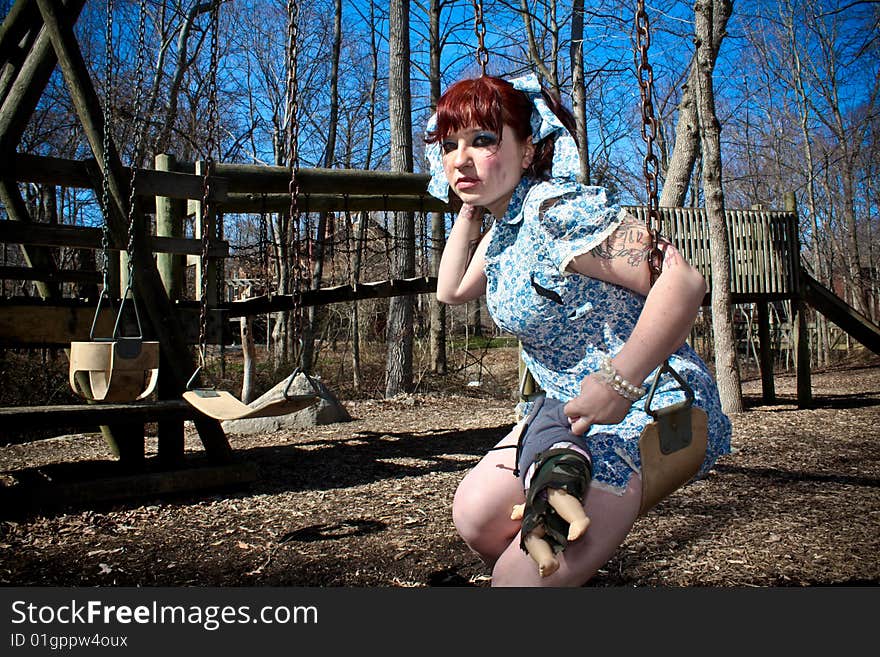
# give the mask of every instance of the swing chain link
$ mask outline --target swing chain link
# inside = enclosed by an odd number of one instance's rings
[[[210,20],[211,39],[210,44],[210,68],[208,84],[208,122],[206,140],[206,153],[204,165],[200,223],[201,239],[200,284],[199,347],[199,366],[203,368],[206,364],[207,338],[207,290],[208,260],[210,237],[208,233],[209,217],[211,211],[212,179],[215,163],[214,156],[217,149],[217,135],[219,119],[217,105],[217,70],[219,63],[218,35],[219,27],[219,0],[215,0],[211,5]]]
[[[646,146],[643,168],[648,204],[648,229],[650,241],[649,261],[652,285],[661,272],[663,255],[659,248],[660,226],[658,185],[660,162],[654,151],[654,142],[658,135],[658,123],[654,115],[653,98],[653,69],[648,60],[648,53],[651,41],[649,21],[644,0],[638,0],[635,18],[635,29],[637,40],[636,66],[641,97],[641,113],[642,119],[641,134]]]
[[[289,219],[291,226],[292,247],[291,251],[293,283],[293,306],[291,310],[292,330],[298,340],[294,345],[293,362],[301,367],[302,347],[301,339],[304,321],[301,295],[305,277],[303,271],[301,248],[300,211],[299,206],[299,152],[298,145],[299,135],[297,114],[298,110],[298,69],[299,9],[297,0],[288,0],[287,6],[288,14],[288,77],[287,81],[288,107],[288,163],[290,170],[289,192],[290,196]]]
[[[481,75],[486,77],[489,57],[489,54],[485,44],[486,28],[484,20],[482,0],[473,0],[474,12],[474,31],[478,41],[477,59],[481,69]]]
[[[105,100],[103,110],[102,161],[102,188],[101,205],[104,216],[102,235],[102,266],[103,282],[102,297],[110,295],[110,230],[109,226],[110,210],[110,178],[109,173],[112,124],[113,120],[111,107],[113,82],[112,80],[113,68],[113,0],[106,1],[105,50]]]
[[[135,78],[135,95],[132,110],[134,115],[135,147],[131,168],[128,214],[128,243],[127,247],[128,261],[128,285],[130,288],[132,284],[135,261],[134,257],[135,225],[136,179],[143,155],[143,127],[145,123],[145,117],[140,113],[144,83],[146,28],[146,0],[140,0],[138,27],[138,37]]]

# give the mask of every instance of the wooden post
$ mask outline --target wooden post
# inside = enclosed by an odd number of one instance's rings
[[[167,197],[156,197],[156,235],[179,238],[184,237],[183,224],[183,217],[186,210],[186,201]],[[183,274],[185,263],[185,257],[168,253],[157,253],[157,267],[164,286],[169,298],[173,302],[181,299],[183,286]],[[158,154],[155,158],[155,169],[163,171],[174,171],[176,164],[176,159],[173,155],[165,154]]]
[[[772,404],[776,402],[774,379],[774,366],[772,346],[770,342],[770,318],[767,300],[757,302],[760,357],[760,365],[762,385],[762,395],[764,404]]]
[[[3,23],[4,30],[0,36],[4,53],[9,48],[28,48],[27,44],[18,43],[24,30],[38,33],[32,42],[25,58],[17,71],[12,71],[15,65],[7,67],[8,78],[4,76],[2,104],[0,111],[0,152],[6,155],[14,152],[55,68],[57,60],[47,31],[39,29],[40,17],[34,2],[16,2]],[[62,3],[68,19],[72,23],[76,21],[86,0],[67,0]]]
[[[792,333],[794,338],[796,353],[796,371],[798,408],[808,408],[812,406],[811,374],[810,367],[810,349],[806,315],[806,305],[803,298],[803,285],[799,275],[800,269],[799,259],[800,247],[797,228],[797,218],[794,222],[793,239],[794,240],[792,258],[795,262],[794,266],[797,273],[794,277],[795,288],[792,303]],[[784,204],[785,210],[797,216],[797,206],[795,194],[788,191],[784,196]]]
[[[161,419],[157,422],[158,435],[158,452],[160,464],[166,468],[174,468],[183,462],[185,438],[183,418]],[[167,197],[156,197],[156,235],[179,238],[184,236],[183,225],[183,216],[186,209],[186,201]],[[185,256],[166,253],[157,253],[157,268],[168,298],[173,302],[180,300],[182,296]],[[171,399],[176,395],[174,382],[164,375],[166,368],[160,366],[158,393],[159,399]],[[175,156],[167,154],[157,154],[155,158],[155,169],[163,171],[174,171],[176,163]]]

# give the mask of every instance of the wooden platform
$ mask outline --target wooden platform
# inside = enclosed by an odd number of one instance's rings
[[[6,472],[0,485],[0,514],[7,517],[29,511],[73,506],[84,507],[95,504],[202,492],[246,485],[258,479],[256,465],[232,457],[223,463],[210,459],[205,455],[184,455],[183,421],[197,418],[201,413],[181,399],[151,402],[100,404],[78,404],[0,408],[0,435],[54,427],[80,427],[97,431],[100,426],[111,426],[123,437],[118,460],[77,461]],[[159,455],[147,459],[144,452],[144,426],[149,423],[159,423]],[[19,439],[5,442],[23,442]]]
[[[156,422],[171,420],[192,420],[198,415],[198,411],[181,399],[150,402],[93,404],[76,404],[41,406],[11,407],[0,407],[0,433],[56,426],[76,426],[96,429],[102,425],[126,424]]]
[[[164,469],[156,458],[139,470],[133,472],[117,461],[96,461],[61,463],[35,468],[5,472],[0,488],[0,517],[9,518],[36,511],[88,508],[101,503],[118,503],[163,498],[174,495],[196,494],[245,487],[258,479],[258,470],[255,464],[242,461],[223,464],[213,464],[201,457],[196,457],[173,469]]]
[[[0,444],[18,443],[47,437],[41,429],[55,429],[62,432],[77,428],[93,431],[109,431],[114,438],[108,442],[122,464],[130,470],[142,469],[145,464],[145,429],[147,424],[158,424],[158,458],[165,469],[178,468],[184,461],[184,420],[201,421],[207,417],[182,399],[169,400],[122,403],[67,404],[63,405],[0,407]],[[224,465],[233,457],[230,449],[208,450],[213,464]]]

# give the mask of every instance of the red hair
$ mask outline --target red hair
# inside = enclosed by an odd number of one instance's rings
[[[531,119],[533,104],[526,93],[514,88],[511,83],[501,78],[490,76],[462,80],[451,85],[440,99],[437,106],[437,127],[426,135],[425,143],[437,143],[453,132],[475,126],[490,130],[497,134],[500,141],[504,125],[510,126],[519,141],[524,141],[532,134]],[[535,145],[535,153],[532,164],[525,172],[529,177],[548,178],[552,167],[553,139],[548,138]],[[546,102],[570,132],[574,134],[574,119],[558,99],[542,88],[542,94]]]

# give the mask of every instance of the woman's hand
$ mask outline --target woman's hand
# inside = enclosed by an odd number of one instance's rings
[[[460,206],[458,210],[458,219],[465,221],[482,221],[483,210],[481,207],[468,204],[469,203],[460,202]]]
[[[572,433],[579,435],[586,433],[593,424],[616,424],[623,420],[631,408],[632,402],[621,396],[610,387],[595,373],[582,380],[580,395],[569,401],[564,407],[564,412],[569,419]]]
[[[481,233],[483,212],[482,208],[462,203],[448,238],[439,264],[436,296],[440,302],[452,305],[462,304],[475,299],[485,293],[486,285],[485,268],[485,254],[488,242]]]

